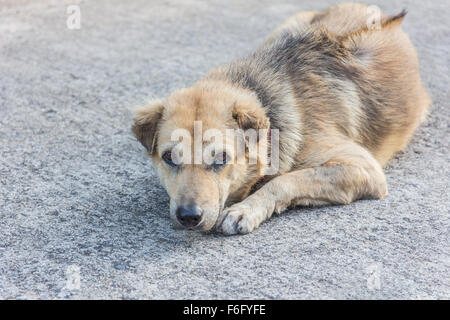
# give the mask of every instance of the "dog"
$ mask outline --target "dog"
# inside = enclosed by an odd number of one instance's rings
[[[383,199],[388,193],[383,167],[393,154],[404,149],[419,125],[426,117],[431,100],[421,82],[417,54],[407,35],[402,31],[401,24],[406,12],[390,16],[362,4],[344,3],[320,12],[301,12],[289,19],[272,33],[259,49],[249,56],[213,70],[191,87],[178,90],[165,99],[155,100],[136,111],[132,131],[151,157],[156,172],[170,197],[170,215],[175,227],[203,231],[216,230],[226,235],[250,233],[274,213],[279,213],[291,207],[337,204],[348,204],[359,199]],[[262,161],[259,154],[254,161],[236,162],[236,155],[223,148],[214,153],[211,164],[174,161],[174,149],[173,132],[180,129],[187,133],[186,141],[196,140],[195,133],[204,133],[209,129],[214,129],[225,136],[227,130],[265,130],[278,132],[278,164],[276,173],[265,174],[270,161]],[[272,141],[258,136],[256,145],[269,145]],[[208,139],[199,142],[200,149],[204,149],[212,142]],[[247,161],[250,153],[246,148],[244,155]],[[249,140],[244,137],[245,149]],[[201,128],[194,127],[201,121]]]

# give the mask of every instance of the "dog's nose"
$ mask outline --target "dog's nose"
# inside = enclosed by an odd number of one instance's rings
[[[176,211],[176,216],[178,220],[183,226],[190,227],[194,227],[198,225],[201,221],[202,216],[202,212],[201,208],[196,205],[189,205],[185,206],[179,206]]]

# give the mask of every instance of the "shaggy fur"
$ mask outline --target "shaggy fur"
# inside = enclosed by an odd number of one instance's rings
[[[171,216],[175,224],[179,226],[175,213],[179,206],[193,203],[202,209],[202,220],[196,229],[209,230],[215,226],[224,234],[249,233],[275,212],[279,213],[290,206],[301,205],[346,204],[361,198],[381,199],[387,195],[386,181],[382,168],[392,155],[405,147],[416,129],[426,115],[430,100],[420,80],[417,55],[408,37],[400,27],[406,12],[390,17],[381,13],[375,29],[369,24],[370,10],[363,4],[341,4],[320,13],[302,12],[289,19],[271,34],[263,46],[250,56],[214,70],[190,88],[177,91],[166,99],[154,102],[137,111],[133,131],[138,140],[144,145],[152,156],[154,166],[171,199]],[[194,121],[201,120],[203,129],[214,128],[225,132],[226,128],[257,129],[271,128],[279,130],[280,169],[277,175],[262,180],[261,164],[229,164],[219,171],[211,170],[206,165],[184,165],[175,169],[168,166],[160,159],[164,152],[174,145],[170,138],[174,129],[181,128],[194,132]]]

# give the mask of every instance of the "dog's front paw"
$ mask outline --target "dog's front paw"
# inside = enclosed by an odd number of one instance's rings
[[[226,235],[241,234],[246,234],[251,232],[258,227],[262,220],[260,217],[262,215],[261,208],[256,207],[252,207],[242,202],[234,205],[224,210],[217,228],[219,232],[221,232]]]

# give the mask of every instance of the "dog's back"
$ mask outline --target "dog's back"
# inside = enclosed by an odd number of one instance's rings
[[[314,37],[318,48],[320,43],[329,42],[331,49],[324,55],[330,55],[329,64],[319,81],[308,81],[319,90],[323,84],[327,91],[342,101],[341,107],[331,103],[337,110],[307,110],[306,115],[307,121],[317,122],[317,115],[322,115],[320,122],[327,122],[330,116],[348,136],[371,151],[380,164],[384,165],[391,156],[405,147],[420,123],[424,120],[430,103],[430,99],[420,80],[418,60],[416,52],[408,37],[400,26],[406,11],[391,17],[383,13],[377,7],[354,3],[344,3],[322,12],[302,12],[290,18],[272,33],[264,46],[276,48],[285,37],[303,38]],[[297,78],[302,78],[306,70],[297,70]],[[304,88],[306,81],[301,81],[293,86]],[[298,52],[298,56],[305,57],[304,52]],[[315,119],[308,116],[314,113]],[[338,69],[333,75],[332,69]]]
[[[375,21],[386,17],[382,12],[369,9],[369,7],[365,5],[356,3],[344,3],[331,7],[323,12],[305,11],[299,13],[289,18],[285,22],[272,32],[268,39],[269,41],[273,40],[282,33],[287,31],[293,34],[299,34],[311,27],[318,27],[319,25],[324,27],[331,32],[337,35],[345,35],[358,30],[366,26],[367,20],[368,18],[373,17]]]

